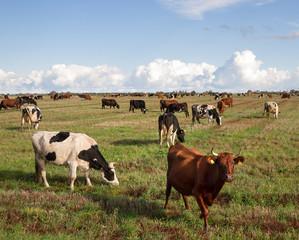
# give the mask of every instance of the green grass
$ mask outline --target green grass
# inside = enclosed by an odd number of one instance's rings
[[[208,155],[213,146],[216,152],[238,152],[240,148],[246,160],[244,164],[235,168],[235,181],[224,186],[213,206],[208,208],[210,212],[209,219],[210,231],[205,234],[203,221],[200,217],[201,212],[194,198],[190,197],[191,211],[187,211],[179,194],[173,188],[169,203],[169,210],[164,211],[167,162],[167,149],[165,140],[161,150],[159,149],[158,132],[159,101],[156,97],[148,98],[137,98],[145,100],[149,112],[144,115],[138,110],[129,113],[129,97],[121,97],[116,99],[121,109],[101,109],[101,97],[92,95],[92,101],[87,101],[74,97],[69,100],[54,101],[47,98],[37,101],[44,117],[38,130],[57,131],[68,131],[84,133],[95,139],[101,152],[108,162],[117,162],[116,169],[120,184],[117,188],[106,184],[95,170],[91,171],[91,180],[94,187],[87,187],[83,174],[79,172],[73,193],[69,187],[69,168],[47,165],[47,178],[51,188],[34,183],[34,154],[31,142],[32,130],[19,131],[21,112],[14,109],[0,111],[1,124],[0,129],[1,142],[0,149],[0,239],[195,239],[297,239],[299,234],[298,210],[299,196],[298,192],[299,160],[299,97],[283,100],[276,96],[272,99],[280,106],[279,120],[262,117],[264,103],[270,99],[253,97],[234,97],[234,107],[225,109],[222,127],[208,123],[207,119],[201,120],[201,124],[191,125],[191,116],[186,119],[184,113],[177,113],[181,127],[187,130],[185,137],[185,146],[196,149]],[[192,104],[217,104],[211,96],[203,97],[184,97],[178,101],[188,103],[190,114]]]

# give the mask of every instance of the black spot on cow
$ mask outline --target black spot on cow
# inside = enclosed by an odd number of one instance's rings
[[[206,104],[201,105],[202,108],[207,108],[209,106]]]
[[[32,113],[33,115],[35,111],[36,111],[38,110],[34,108],[32,109]]]
[[[55,161],[56,159],[56,153],[54,152],[50,152],[46,155],[46,159],[49,161]]]
[[[61,142],[67,139],[70,135],[70,133],[68,132],[59,132],[59,133],[51,138],[49,143],[52,144],[50,143],[57,142]]]

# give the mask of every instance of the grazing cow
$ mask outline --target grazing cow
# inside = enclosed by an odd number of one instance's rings
[[[70,94],[61,94],[59,97],[59,99],[70,99],[72,95]]]
[[[273,97],[272,94],[268,94],[268,97],[271,98]]]
[[[77,167],[84,172],[88,186],[92,186],[89,176],[89,170],[93,168],[100,171],[101,177],[107,182],[112,184],[119,185],[118,179],[117,179],[113,163],[108,164],[100,152],[97,144],[95,140],[84,134],[79,133],[61,132],[53,132],[41,131],[35,133],[32,137],[32,142],[35,153],[35,158],[36,180],[41,183],[43,179],[45,187],[49,187],[46,177],[45,165],[48,163],[59,166],[64,165],[69,165],[71,181],[70,188],[74,190],[74,182],[76,178],[76,173]]]
[[[202,213],[201,215],[204,219],[205,230],[208,231],[209,229],[208,221],[207,221],[209,213],[207,208],[213,204],[217,196],[226,182],[232,182],[234,179],[234,165],[242,163],[245,161],[245,157],[240,156],[241,150],[238,154],[224,153],[214,153],[212,148],[211,152],[213,156],[205,156],[196,149],[192,149],[186,148],[182,143],[176,143],[176,145],[170,147],[167,157],[168,161],[166,196],[166,201],[163,209],[168,209],[168,200],[173,186],[180,194],[182,194],[186,209],[191,210],[188,201],[188,196],[194,196],[200,208]]]
[[[215,107],[214,106],[205,104],[203,105],[194,104],[192,107],[192,125],[193,123],[194,125],[195,119],[195,117],[199,124],[200,123],[199,118],[203,119],[204,118],[208,118],[208,125],[210,122],[214,122],[214,119],[216,119],[216,123],[219,125],[221,125],[222,116],[219,115]]]
[[[174,145],[176,135],[181,142],[184,142],[184,138],[185,132],[180,128],[178,120],[176,116],[172,113],[165,113],[161,115],[160,115],[158,119],[159,130],[159,134],[160,150],[162,147],[163,138],[166,134],[166,138],[167,146],[170,147],[169,143],[169,139],[172,145]]]
[[[113,105],[113,108],[117,107],[118,109],[120,108],[116,101],[113,99],[109,99],[103,98],[102,101],[102,109],[106,108],[105,107],[105,105],[110,106],[110,110]]]
[[[231,98],[225,98],[223,99],[217,103],[217,107],[219,111],[219,113],[223,113],[225,109],[225,105],[229,105],[229,107],[232,107],[233,105],[233,99]]]
[[[84,94],[83,98],[86,100],[91,100],[91,96],[88,94]]]
[[[164,98],[163,95],[159,94],[158,95],[158,99],[163,99]]]
[[[291,94],[283,93],[281,97],[281,99],[286,98],[290,99],[290,95]]]
[[[164,111],[165,108],[166,110],[168,106],[173,103],[179,103],[175,100],[160,100],[160,111]]]
[[[266,112],[267,115],[269,119],[270,117],[270,113],[273,113],[274,118],[278,119],[278,116],[279,110],[278,106],[276,102],[267,102],[264,104],[264,108],[263,117]]]
[[[6,99],[2,100],[0,106],[0,111],[3,107],[6,111],[8,107],[13,108],[17,108],[17,110],[19,110],[21,105],[23,104],[22,101],[23,100],[19,97],[15,98],[17,99]]]
[[[177,112],[184,112],[186,117],[189,117],[188,106],[186,102],[182,103],[172,103],[168,106],[166,111],[167,113],[172,112],[172,113]]]
[[[131,109],[134,114],[134,109],[141,109],[141,112],[145,114],[148,109],[146,109],[146,106],[144,101],[142,100],[130,100],[130,106],[129,111],[130,113]]]
[[[217,92],[214,97],[214,100],[218,100],[220,96],[219,95]]]
[[[58,93],[55,93],[53,99],[54,97],[54,101],[58,100],[59,99],[61,98],[59,97]]]
[[[26,121],[28,125],[28,128],[32,127],[36,130],[38,129],[39,123],[40,123],[42,119],[42,115],[40,110],[38,107],[34,106],[28,106],[24,108],[22,108],[21,128],[22,130],[23,128],[23,126]]]
[[[259,93],[258,98],[260,98],[264,97],[264,94],[260,94]]]
[[[31,104],[35,104],[33,105],[37,106],[37,102],[30,97],[28,96],[19,97],[22,99],[22,104],[20,105],[23,105],[24,103]]]

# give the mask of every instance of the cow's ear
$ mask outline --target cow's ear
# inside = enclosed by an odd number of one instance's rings
[[[181,133],[186,133],[186,130],[181,130]]]
[[[246,159],[242,156],[240,156],[234,159],[235,166],[236,165],[241,165],[245,160]]]

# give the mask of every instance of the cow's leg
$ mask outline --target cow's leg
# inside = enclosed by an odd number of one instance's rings
[[[195,194],[196,199],[198,204],[200,208],[202,213],[200,217],[202,218],[202,217],[204,218],[205,230],[206,231],[210,230],[209,229],[208,221],[207,221],[209,213],[205,204],[203,200],[203,199],[202,195],[197,193],[198,194]]]
[[[86,178],[87,184],[88,186],[92,186],[90,179],[90,173],[89,168],[88,170],[84,172]]]
[[[160,149],[162,148],[163,139],[164,133],[164,129],[163,126],[159,133],[159,137]]]
[[[76,174],[77,164],[73,163],[71,163],[70,166],[70,174],[71,182],[70,187],[72,191],[74,188],[74,183],[76,179]]]
[[[167,180],[166,191],[166,199],[164,207],[164,209],[167,209],[168,207],[168,202],[171,191],[172,186],[171,185],[169,182],[168,178]]]
[[[40,166],[38,159],[38,155],[35,155],[35,169],[36,175],[35,182],[38,183],[42,183],[41,167]]]
[[[191,209],[188,201],[188,196],[186,195],[182,195],[183,197],[184,202],[185,206],[186,209],[190,210]]]

